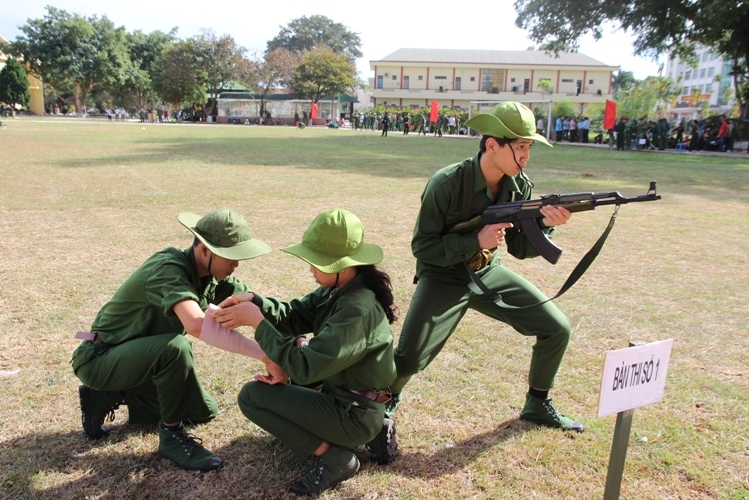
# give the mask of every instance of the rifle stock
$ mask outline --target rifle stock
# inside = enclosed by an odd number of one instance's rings
[[[543,231],[539,221],[544,218],[540,211],[543,206],[550,205],[564,208],[574,213],[594,210],[597,206],[612,205],[618,206],[624,204],[660,200],[661,196],[656,193],[656,181],[651,181],[649,189],[645,195],[629,198],[622,196],[618,191],[597,193],[593,192],[562,195],[555,194],[544,196],[538,199],[516,202],[505,203],[488,206],[481,215],[454,225],[447,231],[462,234],[478,231],[483,225],[511,222],[525,233],[531,244],[545,260],[556,265],[563,250],[551,241]]]

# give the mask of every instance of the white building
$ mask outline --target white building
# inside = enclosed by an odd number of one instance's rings
[[[726,61],[708,47],[698,46],[696,50],[697,57],[699,62],[696,68],[689,65],[676,56],[667,61],[665,76],[670,77],[684,87],[681,97],[677,98],[676,106],[668,110],[672,118],[685,118],[690,119],[697,118],[699,113],[698,105],[700,101],[709,101],[711,110],[718,114],[729,112],[734,100],[727,100],[725,92],[726,88],[733,88],[733,77],[729,74],[731,67],[730,61]],[[699,93],[699,98],[695,101],[695,92]]]
[[[437,101],[440,107],[468,110],[471,102],[512,100],[525,101],[569,101],[583,107],[589,104],[602,103],[612,98],[612,73],[619,71],[619,66],[609,66],[580,53],[559,53],[558,57],[543,51],[468,50],[446,49],[411,49],[403,48],[378,60],[370,61],[370,68],[374,72],[373,103],[401,107],[429,106],[431,101]]]

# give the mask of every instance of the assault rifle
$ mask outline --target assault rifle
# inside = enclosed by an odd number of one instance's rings
[[[488,206],[481,215],[465,222],[459,223],[453,226],[449,231],[461,234],[473,231],[486,225],[507,222],[512,222],[515,228],[519,227],[527,236],[533,247],[551,264],[556,264],[563,250],[557,246],[543,233],[540,222],[544,218],[539,209],[546,205],[551,205],[564,208],[573,213],[594,210],[597,206],[612,205],[617,206],[628,203],[654,201],[662,198],[656,192],[656,182],[651,180],[649,189],[645,195],[629,198],[622,196],[618,191],[595,193],[580,193],[561,195],[555,194],[543,196],[539,199],[515,202],[502,203]]]

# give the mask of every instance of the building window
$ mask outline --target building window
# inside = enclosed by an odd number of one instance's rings
[[[562,79],[561,82],[564,83],[573,83],[573,79]]]
[[[376,88],[378,89],[382,89],[383,87],[383,77],[382,75],[378,75],[377,78]]]
[[[715,67],[711,67],[707,69],[709,70],[708,71],[707,75],[708,77],[712,77],[714,74]]]
[[[510,82],[513,83],[515,83],[515,78],[511,78]]]
[[[397,76],[395,75],[393,75],[392,78],[393,81],[396,81],[397,80]]]
[[[434,76],[435,80],[445,80],[448,78],[445,76]]]
[[[685,72],[684,80],[690,80],[691,76],[691,70]]]
[[[473,82],[475,82],[475,77],[471,76],[473,77],[470,77],[470,81]]]
[[[504,69],[482,69],[481,91],[491,93],[499,93],[504,87]]]
[[[455,89],[456,91],[460,91],[461,89],[462,81],[461,77],[456,77],[455,80]]]
[[[594,80],[590,79],[589,82],[590,85],[594,84]]]
[[[702,68],[700,71],[700,78],[704,78],[706,75],[706,68]]]
[[[712,89],[712,85],[713,84],[709,83],[705,85],[705,93],[711,93]]]
[[[709,52],[705,52],[702,57],[702,62],[707,62],[710,56]]]
[[[409,82],[410,78],[409,75],[405,75],[403,78],[402,85],[403,85],[403,89],[409,89]]]
[[[422,81],[423,79],[423,75],[419,75],[417,79],[419,80],[417,81]]]

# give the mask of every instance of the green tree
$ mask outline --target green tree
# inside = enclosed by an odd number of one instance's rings
[[[212,30],[204,30],[201,34],[193,38],[192,45],[196,62],[202,69],[201,73],[206,90],[211,97],[212,108],[211,115],[215,116],[217,112],[217,101],[220,90],[239,75],[242,68],[245,49],[237,45],[233,37],[227,34],[218,37]]]
[[[325,46],[329,48],[335,53],[344,54],[352,60],[362,57],[361,46],[361,41],[358,34],[351,31],[341,23],[337,23],[325,16],[319,15],[305,16],[293,20],[286,26],[282,26],[278,35],[267,42],[267,52],[282,48],[294,53],[299,54]]]
[[[114,93],[124,102],[136,109],[147,108],[153,89],[152,75],[155,68],[155,64],[165,46],[175,43],[176,28],[167,33],[162,32],[157,30],[147,34],[137,30],[132,33],[127,33],[126,37],[130,62],[122,72],[122,76],[113,89]]]
[[[205,70],[196,57],[197,50],[193,40],[183,40],[171,45],[165,46],[154,65],[153,78],[153,84],[157,93],[164,101],[173,105],[176,110],[184,104],[203,104],[205,100],[204,83],[206,81]]]
[[[632,71],[619,70],[613,78],[612,85],[612,93],[615,101],[621,93],[630,91],[635,84],[636,80]]]
[[[244,75],[242,83],[255,90],[260,94],[261,106],[261,113],[264,108],[265,97],[276,89],[282,86],[288,86],[291,81],[296,65],[299,60],[298,56],[285,49],[281,48],[266,53],[263,55],[256,55],[254,60],[251,64],[251,70]]]
[[[328,48],[317,48],[302,55],[299,63],[294,70],[290,83],[293,93],[300,98],[309,99],[316,103],[324,96],[330,96],[353,91],[359,84],[356,75],[356,68],[354,64],[346,55],[338,54]]]
[[[544,94],[542,93],[551,93],[552,89],[552,85],[551,80],[544,78],[545,79],[540,79],[537,86],[537,89],[541,91],[542,95]]]
[[[603,26],[609,22],[626,31],[631,30],[635,35],[634,54],[654,57],[667,52],[675,52],[684,58],[694,54],[695,45],[701,44],[712,48],[734,63],[734,79],[737,90],[749,77],[749,4],[741,0],[647,0],[597,1],[582,3],[576,0],[515,0],[516,26],[530,31],[529,38],[538,43],[546,43],[556,48],[566,45],[576,50],[579,46],[579,41],[584,34],[591,33],[596,40],[603,36]],[[742,116],[746,118],[748,93],[743,97],[737,91],[737,98],[742,109]]]
[[[10,57],[0,72],[0,102],[11,105],[13,116],[15,116],[16,108],[17,104],[25,107],[30,103],[31,97],[29,90],[29,81],[25,69],[21,63],[14,58]]]
[[[673,105],[677,97],[681,95],[683,88],[682,86],[675,83],[672,78],[659,76],[650,76],[645,79],[645,83],[651,87],[654,91],[656,96],[656,107],[654,111],[660,116],[662,116],[663,110],[662,105]]]
[[[622,93],[617,103],[617,112],[618,116],[624,116],[632,118],[639,118],[645,115],[651,115],[654,111],[658,102],[658,94],[655,88],[648,83],[645,79],[641,81],[636,81],[630,90]]]
[[[577,115],[578,109],[572,102],[568,101],[559,101],[553,103],[553,119],[560,116],[570,117]]]
[[[105,16],[101,18],[95,16],[87,18],[48,6],[46,15],[41,19],[28,19],[26,24],[20,28],[23,33],[11,46],[11,53],[23,58],[32,73],[40,75],[43,80],[54,87],[69,87],[72,91],[72,98],[75,104],[76,112],[81,116],[85,115],[88,95],[93,90],[113,85],[123,78],[123,71],[129,64],[125,31],[123,27],[115,28],[113,23]]]

